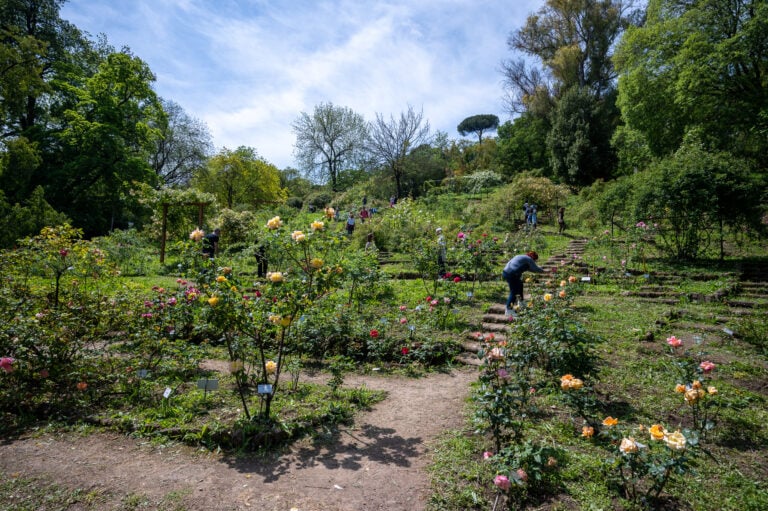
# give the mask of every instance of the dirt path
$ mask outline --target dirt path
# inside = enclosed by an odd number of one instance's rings
[[[420,379],[368,376],[345,379],[345,386],[365,385],[370,388],[387,390],[389,396],[371,410],[356,417],[355,425],[324,444],[305,440],[293,446],[290,451],[271,460],[241,459],[197,451],[184,446],[160,447],[115,434],[46,436],[35,438],[26,438],[0,445],[0,470],[13,475],[42,476],[67,487],[97,494],[105,501],[102,509],[116,509],[128,494],[144,496],[153,503],[146,509],[155,509],[181,495],[184,507],[188,511],[257,509],[267,511],[302,511],[423,510],[429,494],[429,483],[425,468],[429,461],[430,442],[445,429],[460,427],[463,422],[462,411],[471,383],[476,377],[475,369],[458,369],[448,374],[434,374]]]

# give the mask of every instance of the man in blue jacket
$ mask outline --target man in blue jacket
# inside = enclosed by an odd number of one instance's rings
[[[506,265],[502,273],[502,276],[509,286],[510,291],[509,296],[506,302],[505,313],[509,317],[512,313],[512,305],[518,296],[523,299],[523,282],[521,277],[523,272],[528,271],[539,273],[543,273],[545,271],[537,265],[538,254],[534,251],[527,252],[529,253],[514,256]]]

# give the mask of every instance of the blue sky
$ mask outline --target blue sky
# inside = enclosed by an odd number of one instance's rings
[[[297,166],[293,156],[294,135],[290,126],[302,112],[312,113],[316,104],[327,102],[350,108],[370,121],[378,114],[398,116],[410,106],[422,110],[432,129],[447,132],[450,138],[460,138],[455,127],[469,115],[492,113],[503,121],[510,118],[504,109],[500,62],[513,56],[505,43],[510,32],[522,26],[527,16],[544,5],[542,0],[70,0],[61,9],[61,16],[92,36],[104,33],[115,48],[129,47],[135,55],[147,62],[157,77],[154,90],[163,98],[180,104],[186,113],[208,124],[216,149],[249,146],[278,168]]]

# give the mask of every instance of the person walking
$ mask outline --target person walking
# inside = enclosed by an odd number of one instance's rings
[[[438,270],[438,275],[441,279],[446,275],[446,262],[447,256],[446,243],[445,238],[441,227],[436,228],[437,240],[437,246],[438,254],[437,258]]]
[[[563,234],[566,227],[564,219],[564,215],[565,209],[563,206],[558,209],[557,220],[559,228],[558,232],[559,234]]]
[[[545,271],[537,265],[538,255],[535,251],[530,251],[525,254],[517,255],[510,259],[505,266],[502,272],[503,279],[508,283],[509,289],[509,294],[505,306],[505,316],[512,316],[512,305],[519,296],[522,301],[524,292],[523,286],[522,275],[525,271],[540,273]]]
[[[350,211],[346,223],[346,230],[348,235],[350,236],[353,234],[355,227],[355,219],[354,212]]]

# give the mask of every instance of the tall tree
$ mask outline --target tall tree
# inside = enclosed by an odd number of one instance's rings
[[[208,165],[197,173],[193,181],[194,185],[200,190],[214,195],[220,205],[232,209],[240,205],[249,205],[255,207],[260,207],[269,204],[283,202],[287,196],[287,191],[280,186],[280,172],[275,166],[258,156],[255,149],[243,146],[233,150],[223,149],[209,160]]]
[[[399,119],[391,115],[387,121],[382,114],[377,113],[374,121],[370,123],[366,148],[373,162],[387,168],[394,179],[396,197],[401,197],[403,189],[402,182],[405,169],[404,160],[411,150],[429,141],[430,125],[423,117],[423,111],[415,112],[410,104],[406,112],[401,112]]]
[[[161,100],[165,114],[159,127],[160,136],[156,141],[155,147],[150,160],[152,167],[162,183],[167,186],[187,185],[196,171],[204,166],[207,159],[212,152],[213,145],[211,135],[205,123],[188,115],[179,104],[172,101]]]
[[[611,139],[613,129],[618,125],[618,113],[613,104],[615,99],[616,73],[612,61],[614,46],[623,32],[636,18],[632,0],[547,0],[545,6],[528,18],[525,26],[509,35],[508,44],[511,50],[538,61],[538,66],[529,66],[523,58],[502,63],[508,107],[512,113],[527,113],[551,123],[552,131],[548,136],[551,162],[556,176],[567,177],[568,183],[587,183],[595,175],[611,175],[610,169],[603,165],[616,161],[611,146],[604,141]],[[601,167],[598,171],[584,166],[590,161],[600,161]],[[604,154],[594,154],[597,149]]]
[[[582,186],[591,184],[595,179],[609,179],[616,167],[616,159],[610,142],[618,117],[614,100],[604,101],[598,100],[584,88],[573,87],[562,96],[552,114],[552,126],[547,138],[547,146],[550,156],[550,164],[554,176],[562,182],[571,185]]]
[[[525,25],[510,35],[507,42],[511,50],[539,60],[541,68],[529,68],[522,59],[503,62],[502,69],[508,89],[511,110],[518,113],[529,109],[537,96],[551,94],[556,99],[568,89],[575,86],[588,89],[594,97],[598,100],[615,87],[616,74],[611,59],[614,46],[623,31],[631,23],[633,2],[617,0],[547,0],[546,5],[533,15],[529,16]]]
[[[3,136],[26,136],[32,140],[44,137],[43,131],[53,100],[49,97],[56,90],[55,81],[66,81],[68,75],[94,62],[86,56],[92,55],[91,44],[76,27],[60,18],[59,13],[64,0],[5,0],[0,2],[0,54],[2,65],[0,72],[0,89],[3,105],[0,112],[6,114],[0,121]]]
[[[302,112],[292,126],[296,136],[295,155],[300,167],[308,177],[321,177],[327,179],[333,191],[337,191],[339,173],[358,165],[366,138],[366,124],[364,118],[349,108],[336,106],[329,102],[317,105],[312,115]]]
[[[457,127],[457,131],[463,136],[472,133],[478,134],[478,143],[482,143],[482,138],[483,132],[490,130],[496,130],[499,125],[499,120],[498,116],[491,114],[480,114],[465,118]]]
[[[152,127],[160,124],[163,114],[159,101],[151,85],[155,77],[145,62],[127,52],[110,54],[100,65],[96,74],[86,79],[81,87],[66,85],[76,102],[64,110],[64,128],[56,135],[62,149],[47,176],[47,193],[51,198],[53,206],[69,215],[75,224],[82,227],[87,235],[101,234],[132,219],[124,201],[133,181],[152,182],[155,176],[148,162],[153,143],[160,133]]]
[[[709,148],[757,159],[763,169],[768,165],[768,5],[764,0],[700,0],[692,3],[675,0],[649,0],[644,26],[630,29],[617,49],[617,67],[620,72],[618,105],[627,124],[644,135],[652,151],[658,156],[671,154],[679,148],[687,132],[698,131]]]

